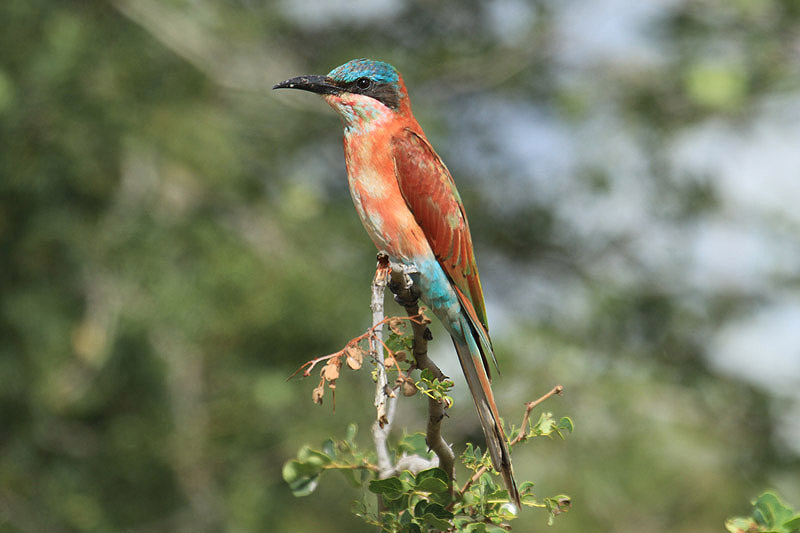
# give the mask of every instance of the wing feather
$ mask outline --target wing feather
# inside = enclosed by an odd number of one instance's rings
[[[462,295],[467,297],[481,325],[488,332],[485,305],[467,220],[461,200],[452,177],[445,165],[424,137],[406,127],[392,139],[392,151],[396,176],[405,201],[424,233],[439,263]]]

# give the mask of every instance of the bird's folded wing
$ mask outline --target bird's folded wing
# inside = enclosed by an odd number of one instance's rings
[[[408,206],[425,235],[439,263],[462,295],[467,296],[475,314],[488,337],[488,328],[484,300],[467,221],[461,200],[449,171],[425,138],[406,127],[397,135],[393,137],[391,146],[397,180],[401,191]]]

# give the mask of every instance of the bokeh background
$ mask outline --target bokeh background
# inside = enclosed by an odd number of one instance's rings
[[[800,4],[795,0],[494,0],[488,1],[346,0],[24,0],[0,4],[0,532],[132,532],[370,531],[348,511],[358,492],[333,473],[310,498],[295,499],[281,479],[281,466],[304,443],[317,445],[356,421],[364,447],[373,410],[369,372],[347,373],[339,382],[335,409],[310,403],[315,380],[285,380],[303,361],[336,350],[369,324],[368,292],[376,253],[357,219],[346,188],[339,119],[319,99],[307,93],[271,92],[272,84],[295,75],[324,72],[354,57],[370,57],[394,63],[405,76],[417,117],[456,178],[469,215],[502,374],[495,382],[501,410],[510,422],[520,419],[523,403],[562,383],[567,394],[544,405],[558,416],[572,416],[577,430],[566,442],[538,441],[514,451],[517,477],[536,481],[539,495],[570,494],[575,504],[551,531],[678,532],[722,531],[725,517],[749,512],[749,499],[771,486],[797,507],[800,501]],[[445,431],[457,449],[482,437],[449,341],[436,329],[433,355],[457,384],[456,401]],[[397,429],[422,430],[424,401],[403,400]],[[545,530],[545,512],[525,510],[514,531]]]

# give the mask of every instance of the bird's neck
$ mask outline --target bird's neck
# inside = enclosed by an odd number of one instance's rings
[[[400,124],[414,121],[407,103],[407,98],[403,101],[403,105],[397,110],[388,107],[377,100],[360,94],[343,93],[332,95],[327,95],[323,97],[332,108],[337,111],[343,122],[345,133],[364,134],[370,134],[378,130],[393,129],[393,124]]]

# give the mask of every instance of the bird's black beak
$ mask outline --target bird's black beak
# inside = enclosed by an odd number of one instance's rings
[[[287,88],[304,90],[320,94],[337,94],[341,92],[341,88],[337,86],[333,79],[326,76],[316,75],[305,75],[288,79],[273,86],[273,89]]]

